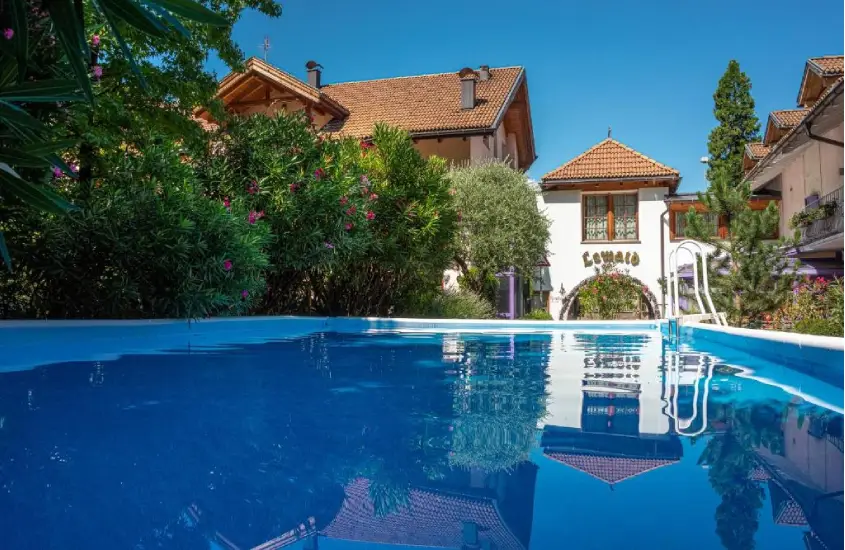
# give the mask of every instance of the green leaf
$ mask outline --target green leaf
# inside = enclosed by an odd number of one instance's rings
[[[3,162],[11,166],[20,167],[42,167],[49,166],[51,163],[42,157],[30,154],[19,149],[9,148],[0,148],[0,162]]]
[[[93,103],[94,98],[87,66],[90,64],[90,53],[79,16],[70,0],[50,0],[46,4],[57,35],[78,83],[88,101]]]
[[[79,91],[79,86],[75,81],[64,79],[50,79],[52,80],[28,81],[0,90],[0,100],[7,101],[30,102],[42,102],[77,101],[84,97]]]
[[[58,214],[62,214],[66,212],[77,208],[66,201],[53,192],[41,186],[37,186],[23,180],[4,169],[0,169],[0,188],[9,194],[16,197],[26,204],[44,211]]]
[[[70,148],[77,144],[79,140],[73,139],[67,139],[51,142],[45,142],[47,141],[29,143],[21,146],[20,150],[33,155],[47,155],[58,151],[62,151]]]
[[[41,122],[22,109],[12,104],[0,100],[0,122],[31,129],[42,132],[45,128]]]
[[[175,14],[196,22],[207,24],[213,26],[226,26],[230,23],[222,16],[192,0],[149,0],[149,4],[157,5],[166,9]]]
[[[11,58],[4,58],[0,67],[0,88],[3,88],[11,84],[15,81],[15,77],[17,73],[17,65]]]
[[[26,13],[28,8],[26,0],[10,0],[13,22],[12,27],[15,33],[14,38],[18,70],[18,80],[23,81],[26,74],[28,59],[28,29]]]
[[[182,25],[180,21],[169,12],[163,8],[153,3],[152,3],[147,6],[157,13],[181,34],[187,38],[191,37],[190,31]]]
[[[0,231],[0,257],[4,262],[7,268],[10,273],[12,272],[12,264],[11,260],[6,244],[4,236],[2,231]]]
[[[145,91],[149,89],[147,83],[128,46],[119,31],[116,24],[116,19],[111,13],[104,9],[102,13],[106,20],[109,28],[114,35],[119,45],[124,56],[129,63],[132,70],[139,79],[140,85]]]
[[[142,8],[130,0],[99,0],[99,3],[104,11],[108,11],[115,17],[125,22],[136,29],[149,35],[157,37],[164,36],[166,29],[159,21],[146,10]]]

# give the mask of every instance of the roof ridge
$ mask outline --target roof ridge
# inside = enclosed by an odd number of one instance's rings
[[[679,174],[679,171],[652,158],[634,149],[627,145],[612,138],[606,138],[609,140],[617,144],[631,152],[641,157],[646,160],[655,164],[663,168],[676,173]]]
[[[430,77],[435,76],[454,75],[458,75],[458,71],[448,71],[450,72],[431,73],[415,75],[410,75],[389,77],[348,81],[338,82],[323,85],[321,89],[339,85],[365,83],[381,81]],[[494,70],[515,69],[525,70],[523,66],[516,65],[514,66],[490,67],[491,75]]]

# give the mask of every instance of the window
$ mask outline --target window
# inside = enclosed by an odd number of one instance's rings
[[[680,239],[685,237],[687,223],[686,216],[686,212],[673,212],[674,218],[674,238]],[[708,212],[702,212],[701,214],[704,218],[705,222],[709,225],[712,230],[712,236],[717,237],[719,236],[719,227],[718,218],[714,213]]]
[[[583,215],[582,237],[584,241],[611,241],[636,240],[638,236],[638,221],[637,217],[638,199],[638,194],[618,194],[606,195],[584,194],[582,203]]]

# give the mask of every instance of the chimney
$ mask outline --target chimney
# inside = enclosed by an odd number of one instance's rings
[[[475,71],[469,68],[464,68],[458,73],[461,81],[461,109],[471,109],[475,107],[476,101],[476,81],[478,77]]]
[[[489,65],[481,65],[478,72],[479,77],[479,81],[485,81],[489,80],[490,76],[490,70]]]
[[[311,60],[306,63],[307,75],[307,83],[311,86],[318,89],[321,87],[321,70],[323,67],[315,61]]]

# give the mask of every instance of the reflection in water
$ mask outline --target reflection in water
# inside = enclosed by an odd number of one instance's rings
[[[842,417],[737,374],[741,371],[699,351],[673,349],[656,334],[597,334],[566,332],[532,335],[329,334],[217,351],[123,358],[109,362],[63,364],[0,376],[0,527],[4,548],[135,548],[265,550],[284,548],[349,548],[346,543],[389,547],[529,549],[561,547],[561,540],[588,540],[593,548],[623,544],[650,548],[668,528],[663,517],[680,511],[655,509],[654,492],[705,510],[684,520],[684,544],[699,548],[842,548]],[[579,511],[561,509],[560,494],[571,493],[580,507],[606,503],[603,516],[561,522]],[[615,522],[628,525],[622,534],[604,527]]]

